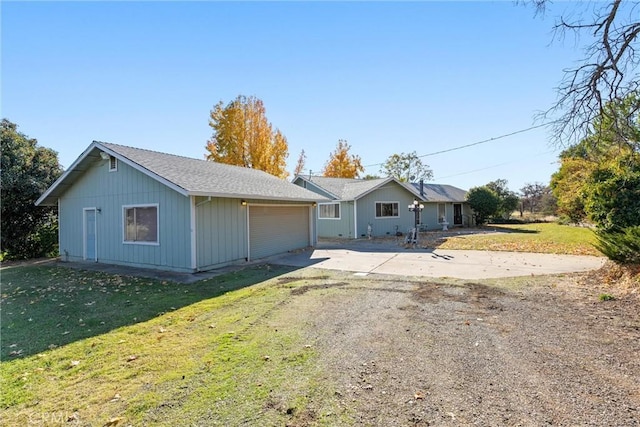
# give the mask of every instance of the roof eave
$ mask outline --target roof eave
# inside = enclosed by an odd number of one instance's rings
[[[311,180],[306,178],[302,175],[296,175],[292,181],[292,183],[296,183],[294,182],[299,178],[306,182],[311,184],[318,188],[322,189],[322,190],[328,194],[332,195],[334,198],[334,200],[344,200],[339,198],[338,195],[326,189],[326,188]]]
[[[354,200],[360,199],[390,182],[395,182],[402,187],[406,189],[422,201],[426,201],[422,195],[410,186],[400,181],[394,177],[388,177],[388,178],[374,187],[371,188],[355,197],[354,196]]]
[[[259,200],[282,201],[288,201],[305,202],[309,203],[330,201],[330,199],[320,196],[311,198],[291,196],[273,196],[253,194],[235,194],[200,191],[192,191],[188,193],[189,196],[204,197],[212,197],[234,199],[248,199]]]
[[[73,173],[77,172],[77,168],[98,144],[94,141],[74,162],[40,197],[36,200],[35,205],[38,206],[42,205],[49,206],[53,206],[57,204],[56,201],[58,197],[54,195],[56,191],[67,179]]]
[[[65,184],[74,174],[83,172],[85,171],[78,168],[90,155],[94,148],[106,153],[133,168],[171,188],[184,196],[188,196],[188,191],[172,182],[148,170],[137,163],[132,161],[98,141],[93,141],[88,147],[58,179],[36,200],[35,205],[53,206],[57,206],[57,200],[62,192],[73,184]]]
[[[98,141],[93,141],[93,143],[103,151],[123,162],[129,166],[172,189],[185,197],[189,195],[189,191],[173,182],[147,169],[136,162],[133,161],[104,145]]]

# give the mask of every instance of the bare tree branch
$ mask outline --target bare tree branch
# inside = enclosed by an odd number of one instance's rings
[[[555,104],[540,116],[546,121],[552,120],[555,124],[553,130],[554,142],[560,146],[572,145],[594,132],[593,125],[598,117],[610,114],[619,114],[622,110],[627,117],[613,117],[609,120],[599,120],[598,123],[607,123],[613,128],[609,131],[618,132],[623,137],[623,123],[627,123],[639,114],[640,108],[640,97],[631,97],[634,103],[625,109],[606,108],[607,104],[619,102],[640,91],[640,56],[636,50],[640,41],[640,7],[638,2],[616,0],[612,0],[601,7],[602,3],[580,3],[574,7],[591,13],[589,20],[585,22],[581,17],[568,20],[563,16],[558,17],[558,21],[554,26],[554,39],[564,37],[569,30],[579,37],[594,38],[584,49],[584,58],[578,66],[564,70],[564,77],[557,88],[558,96]],[[536,14],[545,12],[548,0],[533,0],[533,4],[536,9]]]

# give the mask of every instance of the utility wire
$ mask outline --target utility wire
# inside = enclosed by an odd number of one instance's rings
[[[459,176],[473,173],[490,169],[502,166],[513,163],[522,162],[520,161],[531,159],[531,155],[525,158],[521,158],[489,166],[482,168],[467,171],[445,176],[441,177],[437,177],[437,179],[433,179],[434,182],[440,180]],[[554,152],[556,150],[550,150],[545,152],[532,156],[537,157]]]
[[[505,134],[495,137],[490,138],[476,142],[452,148],[417,156],[420,158],[437,155],[470,147],[490,142],[497,140],[533,130],[542,127],[546,126],[554,122],[549,122]],[[383,163],[372,164],[364,166],[365,167],[379,166],[385,164]]]

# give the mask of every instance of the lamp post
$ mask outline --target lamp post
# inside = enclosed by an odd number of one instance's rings
[[[418,200],[414,199],[413,203],[408,205],[409,212],[414,212],[415,217],[413,233],[411,240],[415,246],[417,244],[418,228],[420,221],[420,214],[424,208],[424,205],[419,203]]]

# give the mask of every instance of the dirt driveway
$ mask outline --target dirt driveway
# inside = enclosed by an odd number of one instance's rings
[[[291,310],[305,310],[304,332],[317,350],[328,382],[335,387],[335,394],[345,412],[355,414],[356,426],[639,426],[640,421],[640,320],[638,300],[631,297],[602,302],[598,297],[600,290],[580,285],[583,274],[471,282],[377,275],[359,277],[347,272],[332,271],[307,287],[292,292]],[[321,416],[330,425],[344,425],[336,414],[335,420],[318,408],[296,418],[290,425],[315,425]],[[305,274],[315,275],[324,270],[304,269]]]

